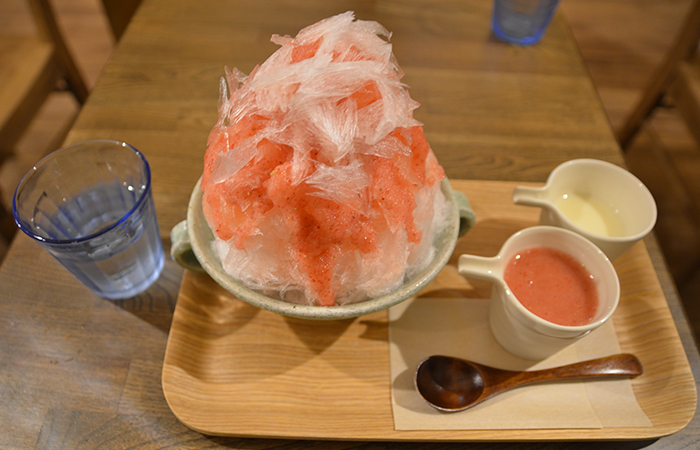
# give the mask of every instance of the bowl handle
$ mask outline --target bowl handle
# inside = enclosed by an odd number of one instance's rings
[[[454,198],[458,208],[460,218],[458,238],[467,233],[473,226],[475,222],[475,214],[470,205],[468,198],[462,192],[454,191]]]
[[[170,234],[171,244],[171,249],[170,253],[173,260],[186,269],[198,272],[204,272],[204,270],[196,257],[192,248],[188,232],[187,221],[183,220],[173,227]]]

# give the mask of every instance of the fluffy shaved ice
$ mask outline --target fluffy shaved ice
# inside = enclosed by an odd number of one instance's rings
[[[321,21],[300,31],[296,37],[274,35],[271,40],[281,47],[247,76],[236,69],[228,70],[221,83],[219,118],[208,139],[201,184],[204,214],[216,237],[215,248],[227,273],[246,286],[293,303],[328,306],[358,302],[389,293],[402,285],[405,279],[428,265],[434,257],[433,238],[446,226],[449,205],[439,186],[445,175],[423,133],[422,125],[412,117],[417,105],[401,82],[402,72],[394,58],[388,31],[376,22],[355,20],[351,11]]]

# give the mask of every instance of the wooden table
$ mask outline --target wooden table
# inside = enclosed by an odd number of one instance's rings
[[[511,47],[494,40],[489,32],[490,1],[422,0],[391,1],[263,0],[145,0],[103,73],[68,138],[70,142],[93,138],[113,138],[127,141],[144,152],[152,165],[155,201],[165,245],[169,248],[168,231],[184,217],[189,194],[200,174],[207,135],[217,116],[218,81],[225,64],[248,72],[277,48],[268,39],[273,33],[295,35],[300,28],[334,14],[354,9],[359,19],[377,20],[394,33],[391,40],[413,97],[422,104],[416,113],[436,154],[450,178],[525,181],[543,181],[556,165],[571,158],[590,157],[625,164],[600,102],[563,16],[557,14],[543,42],[532,48]],[[174,417],[165,401],[161,386],[161,373],[168,334],[183,271],[169,260],[158,283],[142,295],[119,303],[94,296],[25,235],[17,236],[0,271],[0,449],[297,448],[463,448],[465,444],[385,443],[291,441],[206,437],[187,428]],[[646,240],[696,379],[700,376],[700,359],[673,284],[652,236]],[[678,433],[649,442],[575,443],[566,448],[583,449],[616,448],[694,449],[700,433],[698,417]],[[472,443],[475,448],[560,448],[558,443]]]

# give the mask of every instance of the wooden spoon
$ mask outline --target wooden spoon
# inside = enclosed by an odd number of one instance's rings
[[[418,392],[430,405],[439,410],[447,412],[454,412],[467,409],[505,391],[524,385],[548,381],[583,378],[602,378],[609,377],[618,378],[635,377],[641,375],[643,371],[641,363],[633,354],[619,354],[611,356],[543,370],[518,372],[499,369],[452,357],[442,356],[431,356],[418,365],[414,381]]]

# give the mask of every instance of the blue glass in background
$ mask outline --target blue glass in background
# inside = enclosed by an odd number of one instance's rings
[[[559,4],[559,0],[494,0],[491,23],[493,34],[503,41],[512,44],[524,46],[534,45],[540,41],[544,35]]]
[[[164,257],[151,190],[150,168],[144,156],[136,149],[122,142],[107,140],[94,140],[76,144],[54,152],[36,164],[18,185],[13,202],[13,214],[20,229],[39,243],[86,286],[102,297],[115,300],[131,297],[143,291],[156,281],[163,268]]]

